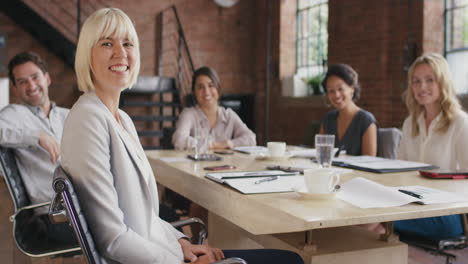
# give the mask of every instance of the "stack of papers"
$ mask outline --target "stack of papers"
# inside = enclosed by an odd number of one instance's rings
[[[388,159],[379,157],[367,156],[347,156],[333,159],[333,165],[343,167],[372,172],[381,173],[397,172],[417,170],[426,169],[433,169],[438,167],[429,164],[409,161]]]
[[[312,148],[308,148],[306,149],[300,149],[290,150],[288,151],[289,153],[292,157],[305,158],[316,158],[317,154],[316,149]],[[338,150],[338,148],[334,148],[332,154],[333,152],[333,156]],[[341,152],[342,154],[345,152]]]
[[[361,177],[357,177],[343,184],[336,197],[340,199],[361,208],[382,208],[399,206],[415,202],[421,204],[432,204],[458,202],[467,201],[467,199],[459,194],[447,192],[422,186],[414,186],[388,187]],[[400,191],[402,190],[413,195],[406,194]]]

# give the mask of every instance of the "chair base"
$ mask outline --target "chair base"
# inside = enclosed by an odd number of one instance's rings
[[[442,256],[446,258],[446,264],[451,264],[455,262],[457,258],[457,256],[451,253],[447,252],[447,250],[456,249],[464,249],[467,245],[467,238],[464,236],[457,237],[449,239],[439,240],[431,240],[423,238],[405,235],[400,235],[400,241],[412,246],[420,248],[434,255],[438,255]]]

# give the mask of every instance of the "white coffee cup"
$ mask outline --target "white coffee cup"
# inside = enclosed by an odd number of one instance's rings
[[[331,193],[339,182],[340,178],[338,173],[333,169],[329,168],[319,168],[315,169],[308,169],[304,171],[304,177],[305,183],[308,193],[315,194],[326,194]]]
[[[282,157],[285,155],[286,149],[286,143],[284,142],[268,142],[267,145],[268,150],[271,157]]]

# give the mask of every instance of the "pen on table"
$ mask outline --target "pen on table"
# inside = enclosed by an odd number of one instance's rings
[[[421,199],[423,199],[423,196],[418,194],[411,191],[399,189],[397,190],[405,194]]]
[[[339,157],[341,150],[344,149],[344,145],[340,145],[337,151],[334,156],[335,158]]]
[[[278,176],[271,176],[273,177],[269,177],[258,180],[253,183],[255,184],[259,184],[263,182],[266,182],[276,180],[278,179]]]

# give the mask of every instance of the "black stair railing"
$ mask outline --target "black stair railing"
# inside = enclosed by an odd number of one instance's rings
[[[191,88],[191,80],[194,70],[194,65],[188,44],[177,9],[174,5],[161,11],[157,17],[157,35],[156,52],[157,56],[156,61],[156,75],[172,77],[176,80],[176,85],[180,92],[180,96],[183,97],[190,93]],[[180,101],[184,102],[182,97]]]
[[[63,34],[59,32],[52,26],[48,22],[22,1],[16,0],[10,0],[6,1],[0,1],[0,10],[9,17],[16,23],[59,57],[63,59],[65,63],[72,67],[73,67],[75,54],[76,46],[73,42],[66,38]]]
[[[97,9],[108,5],[101,0],[87,1],[84,5],[81,0],[61,1],[63,0],[50,0],[45,3],[43,1],[23,0],[2,0],[0,3],[0,11],[9,17],[42,44],[59,57],[68,65],[73,68],[76,49],[76,44],[79,34],[81,22]]]

